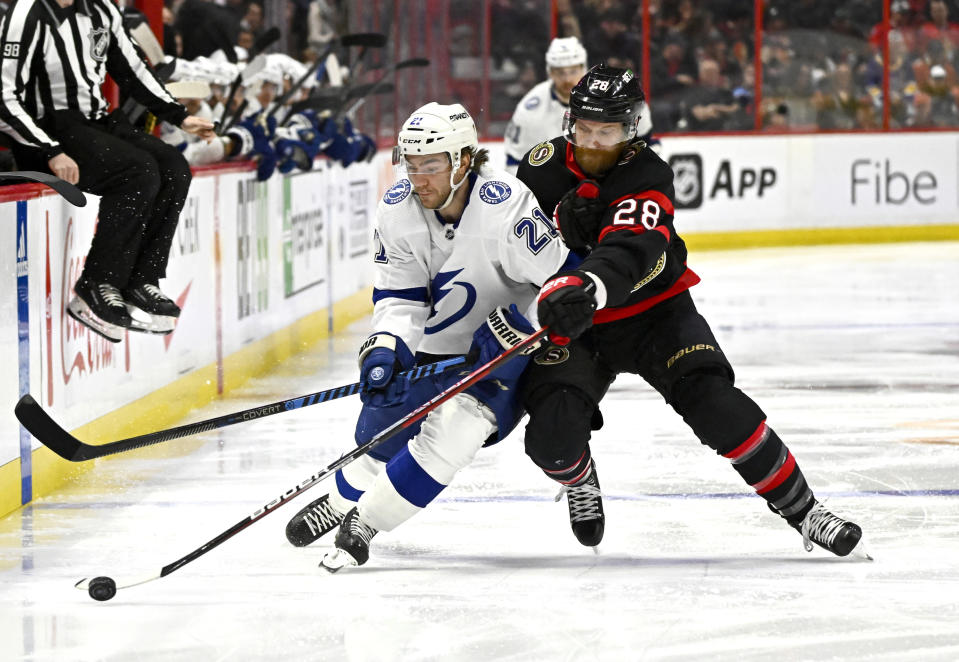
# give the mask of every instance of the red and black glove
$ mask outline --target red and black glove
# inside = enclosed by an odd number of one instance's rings
[[[595,181],[587,179],[580,182],[578,186],[568,191],[561,199],[554,211],[554,221],[566,245],[573,250],[591,248],[596,242],[602,217],[607,207],[605,203],[599,200],[599,185]]]
[[[548,328],[550,341],[558,345],[565,345],[586,331],[592,324],[593,314],[597,307],[597,302],[595,297],[596,285],[590,276],[581,271],[570,271],[557,274],[542,286],[538,299],[537,314],[540,324]]]

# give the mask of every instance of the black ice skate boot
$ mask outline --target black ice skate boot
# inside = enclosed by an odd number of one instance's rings
[[[801,522],[790,522],[791,526],[801,533],[806,551],[812,551],[814,543],[838,556],[843,557],[848,555],[855,549],[862,539],[862,531],[861,527],[830,512],[820,503],[814,499],[812,508]],[[863,549],[862,554],[867,558],[871,558]]]
[[[334,550],[326,554],[320,565],[330,572],[335,572],[346,566],[359,566],[365,564],[369,558],[369,547],[371,539],[379,532],[362,521],[355,506],[344,517],[334,542],[335,546]]]
[[[576,484],[562,487],[554,500],[559,501],[564,493],[567,495],[570,523],[574,534],[579,542],[586,546],[597,546],[602,540],[604,533],[605,516],[603,511],[602,498],[595,462],[591,460],[589,473]]]
[[[124,289],[122,293],[132,317],[137,309],[148,315],[148,322],[133,318],[132,330],[149,333],[168,334],[174,330],[177,319],[180,315],[181,309],[154,284],[143,284],[136,287]]]
[[[298,547],[308,546],[338,526],[343,520],[344,515],[329,503],[329,494],[324,495],[310,503],[291,518],[286,527],[286,537],[291,544]]]
[[[69,316],[112,342],[118,342],[123,339],[125,329],[130,328],[133,322],[118,288],[107,283],[95,283],[82,276],[74,286],[75,297],[68,303],[67,310]]]

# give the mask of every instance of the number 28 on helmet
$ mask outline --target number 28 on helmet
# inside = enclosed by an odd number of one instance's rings
[[[637,128],[641,115],[645,110],[645,96],[637,79],[630,69],[611,67],[601,64],[590,69],[571,91],[569,107],[564,119],[564,136],[573,145],[595,149],[611,148],[630,141],[637,136]]]

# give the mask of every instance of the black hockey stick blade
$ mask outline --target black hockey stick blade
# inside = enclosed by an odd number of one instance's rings
[[[39,441],[61,457],[72,462],[80,462],[128,451],[199,433],[261,418],[271,415],[349,396],[360,392],[364,388],[364,383],[354,383],[237,412],[189,424],[103,444],[93,445],[82,442],[64,429],[27,393],[17,403],[14,412],[21,424]],[[420,366],[405,372],[412,381],[443,372],[448,369],[465,363],[465,357],[458,357],[427,365]]]
[[[430,59],[418,57],[402,61],[390,66],[372,85],[365,93],[353,93],[354,89],[358,92],[365,86],[358,86],[354,88],[334,114],[337,117],[351,117],[365,102],[368,97],[383,93],[380,89],[385,89],[389,86],[388,92],[393,90],[393,84],[385,80],[390,74],[405,68],[430,66]],[[352,99],[356,100],[347,107],[347,102]]]
[[[339,97],[318,96],[308,98],[290,105],[288,112],[289,117],[305,110],[313,110],[318,113],[338,107],[340,103]],[[284,126],[287,118],[284,118]]]
[[[0,181],[21,181],[27,183],[37,183],[42,184],[54,190],[66,200],[75,206],[82,207],[86,205],[86,199],[82,191],[74,185],[51,174],[37,171],[17,171],[0,173]]]
[[[397,63],[394,68],[397,70],[415,67],[428,67],[431,63],[428,58],[416,57],[418,58],[411,58]]]
[[[395,90],[394,84],[389,82],[377,82],[371,83],[365,83],[349,89],[346,95],[346,100],[361,98],[371,95],[379,95],[391,93]]]
[[[344,93],[343,88],[324,88],[315,90],[308,98],[290,104],[288,108],[289,114],[294,114],[309,109],[320,111],[326,109],[336,107],[341,103]]]
[[[278,27],[273,26],[260,35],[255,41],[248,54],[248,61],[250,61],[265,50],[271,46],[281,38],[281,31]]]
[[[359,46],[367,48],[383,48],[387,42],[387,35],[380,33],[354,33],[342,36],[339,41],[342,45],[347,47],[354,46]]]
[[[395,89],[392,83],[379,84],[375,83],[367,83],[347,90],[344,97],[343,91],[338,88],[330,88],[318,91],[315,95],[303,100],[291,104],[289,108],[289,116],[305,110],[312,110],[320,112],[341,107],[347,101],[359,97],[392,93]]]
[[[540,328],[525,339],[471,372],[436,396],[377,434],[372,439],[348,452],[329,465],[260,507],[252,513],[215,537],[179,559],[154,572],[138,578],[116,582],[111,578],[103,577],[112,584],[115,590],[124,589],[165,577],[209,552],[331,475],[423,418],[442,404],[481,380],[510,361],[534,350],[547,333],[547,328]],[[100,578],[84,578],[75,583],[75,588],[88,592],[92,582]]]

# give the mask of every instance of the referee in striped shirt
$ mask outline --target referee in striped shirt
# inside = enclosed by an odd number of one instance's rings
[[[12,149],[20,169],[47,170],[85,191],[101,196],[98,225],[81,275],[74,287],[76,295],[68,304],[68,314],[113,342],[121,341],[126,329],[156,333],[170,333],[181,310],[159,290],[159,279],[164,277],[174,233],[193,175],[179,150],[134,127],[120,111],[109,112],[101,87],[108,72],[122,91],[147,107],[155,116],[209,140],[214,137],[212,122],[188,114],[149,69],[124,27],[119,9],[109,0],[14,0],[0,23],[0,128],[13,139]],[[132,306],[147,314],[131,317]]]

